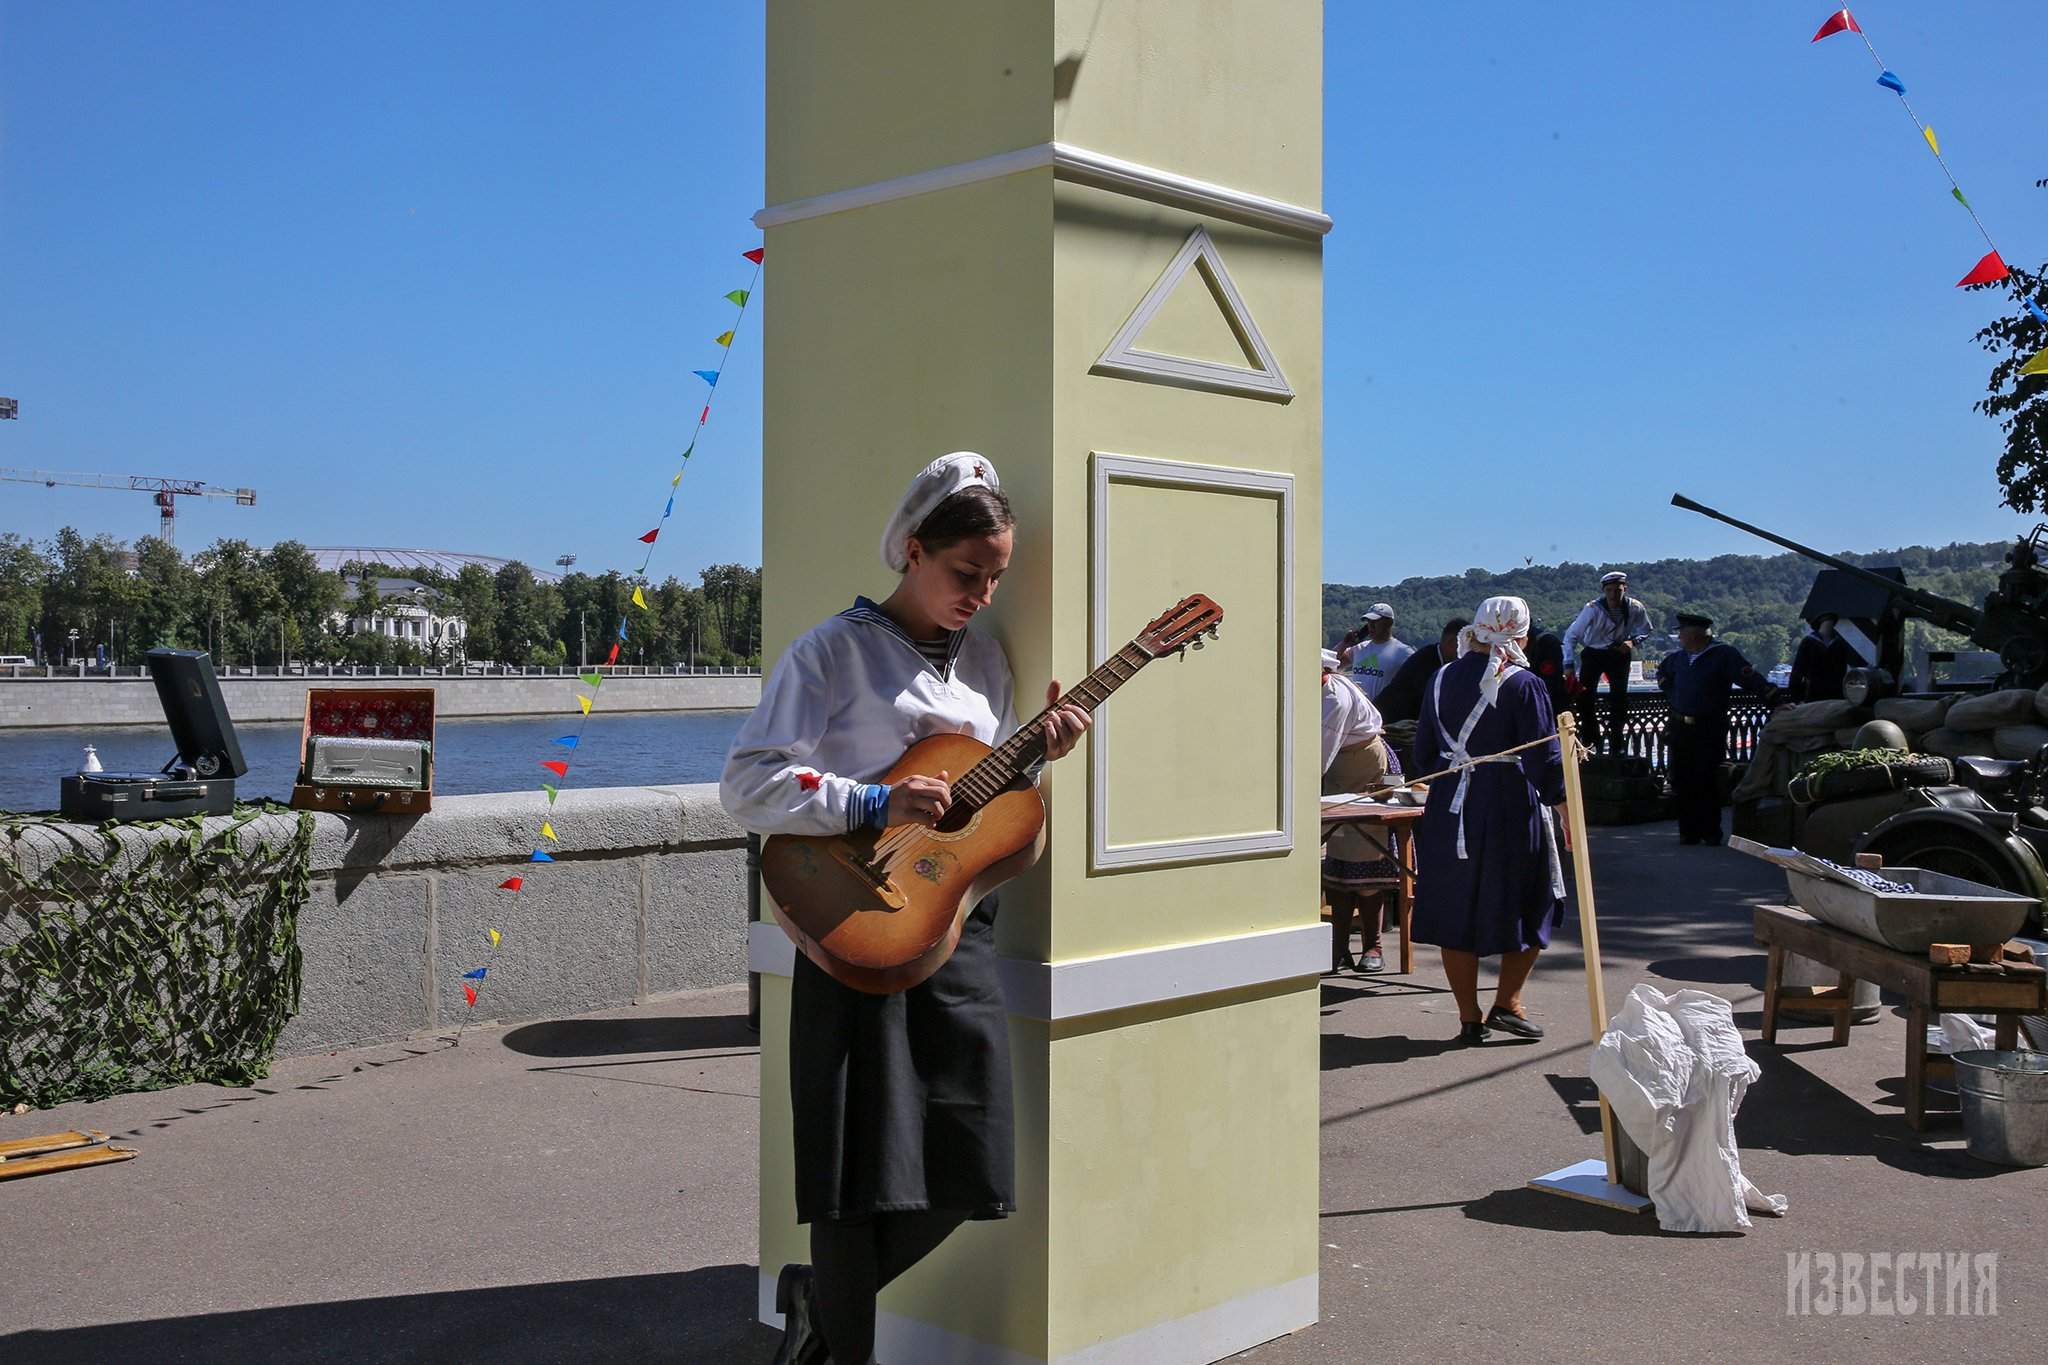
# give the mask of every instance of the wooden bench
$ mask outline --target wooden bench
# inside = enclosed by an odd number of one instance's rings
[[[1754,912],[1754,939],[1769,949],[1761,1028],[1762,1042],[1775,1044],[1779,1008],[1788,1004],[1803,1010],[1827,1010],[1834,1014],[1833,1044],[1847,1045],[1857,981],[1869,981],[1903,998],[1906,1004],[1905,1099],[1907,1121],[1914,1130],[1924,1129],[1927,1079],[1954,1071],[1944,1057],[1929,1058],[1926,1041],[1929,1023],[1943,1013],[1993,1014],[1997,1048],[2015,1048],[2021,1015],[2048,1012],[2048,976],[2028,958],[1970,967],[1936,967],[1927,957],[1901,952],[1820,922],[1798,908],[1765,905]],[[1839,983],[1834,988],[1784,987],[1783,958],[1788,950],[1837,970]]]
[[[1411,975],[1414,971],[1414,949],[1411,933],[1416,870],[1413,829],[1424,813],[1420,806],[1398,806],[1369,801],[1360,801],[1322,807],[1322,837],[1326,840],[1333,829],[1348,825],[1364,829],[1385,829],[1396,870],[1395,876],[1347,888],[1355,891],[1380,893],[1394,897],[1401,946],[1399,962],[1400,974]],[[1373,933],[1360,926],[1366,942],[1370,943]],[[1376,905],[1373,913],[1384,916],[1384,910]],[[1330,917],[1328,902],[1324,902],[1324,916]]]

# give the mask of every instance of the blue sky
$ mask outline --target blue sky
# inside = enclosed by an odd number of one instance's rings
[[[690,370],[713,366],[761,199],[762,27],[757,4],[603,4],[566,23],[560,7],[510,3],[395,7],[0,3],[0,392],[22,400],[23,419],[0,426],[0,465],[189,477],[259,489],[257,508],[188,501],[179,538],[189,552],[220,535],[420,546],[629,567],[705,393]],[[2023,525],[1996,505],[1997,428],[1974,411],[1990,361],[1969,342],[1994,300],[1952,288],[1984,248],[1854,36],[1808,44],[1828,4],[1332,4],[1326,34],[1327,384],[1326,578],[1353,583],[1537,562],[1756,551],[1756,541],[1664,505],[1674,488],[1835,549],[1998,537]],[[1887,0],[1855,7],[2011,260],[2048,258],[2037,53],[2048,47],[2048,11],[2022,0],[1930,6]],[[758,558],[759,348],[743,330],[654,571]],[[155,529],[145,496],[0,484],[0,527],[44,537],[63,524],[130,537]]]

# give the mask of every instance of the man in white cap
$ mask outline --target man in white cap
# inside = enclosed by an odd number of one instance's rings
[[[1612,698],[1608,750],[1618,752],[1624,741],[1624,722],[1628,704],[1630,669],[1638,645],[1653,633],[1646,605],[1628,593],[1627,573],[1616,570],[1601,576],[1601,596],[1586,605],[1568,628],[1563,640],[1564,664],[1567,689],[1579,695],[1578,708],[1585,743],[1595,751],[1601,747],[1601,730],[1597,713],[1597,688],[1602,677],[1606,677]]]
[[[1393,637],[1395,614],[1392,606],[1386,603],[1374,603],[1361,617],[1360,628],[1347,636],[1339,652],[1341,661],[1368,699],[1375,699],[1413,652],[1413,647]]]

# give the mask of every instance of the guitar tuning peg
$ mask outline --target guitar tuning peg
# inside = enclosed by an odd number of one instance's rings
[[[1192,647],[1198,651],[1202,650],[1205,646],[1205,640],[1198,634],[1192,642]]]
[[[1216,640],[1220,638],[1220,625],[1216,624],[1212,624],[1207,631],[1209,639]]]

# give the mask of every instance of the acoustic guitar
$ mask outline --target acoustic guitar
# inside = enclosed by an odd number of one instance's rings
[[[933,735],[910,746],[883,779],[891,785],[914,775],[950,774],[951,804],[937,825],[905,824],[832,836],[775,835],[764,841],[760,871],[779,924],[807,958],[844,985],[871,994],[895,994],[928,979],[949,958],[957,944],[967,912],[992,887],[978,882],[991,867],[1032,846],[1046,820],[1042,798],[1027,774],[1043,754],[1042,725],[1050,706],[994,748],[964,734]],[[1059,699],[1092,711],[1152,660],[1216,638],[1223,611],[1211,599],[1198,593],[1175,604]]]

